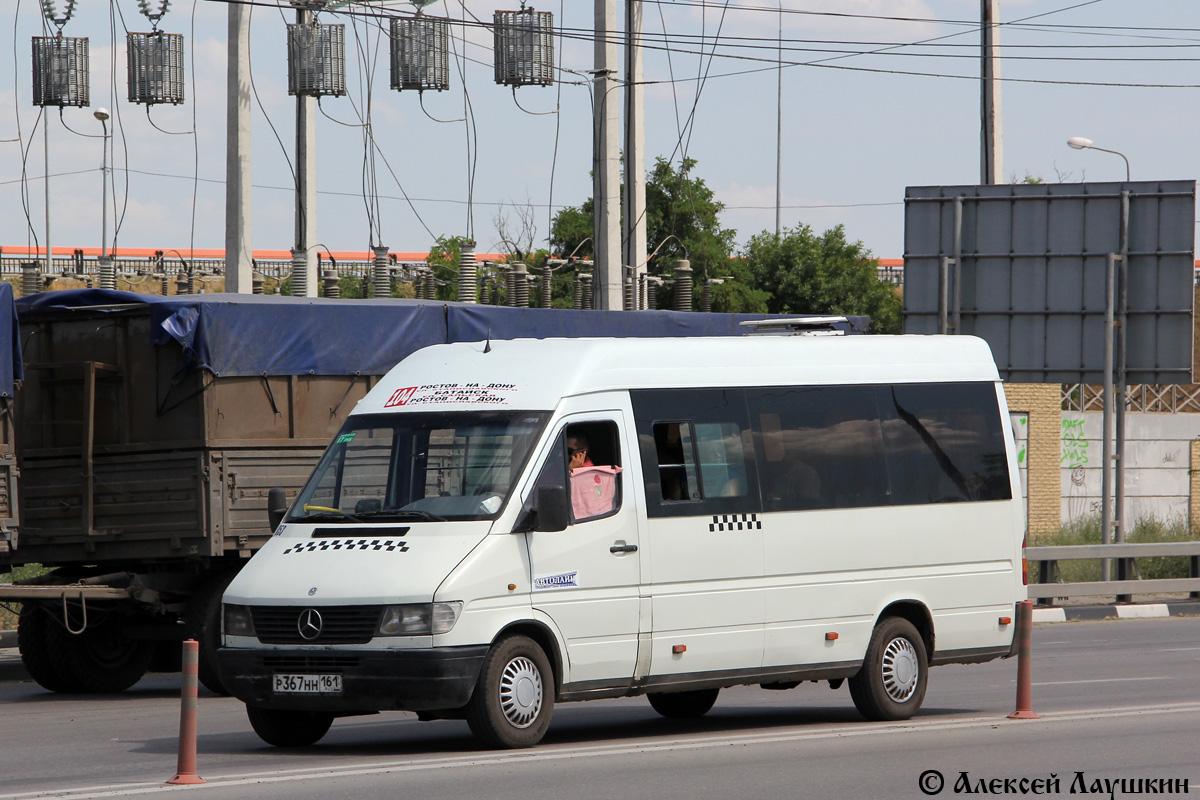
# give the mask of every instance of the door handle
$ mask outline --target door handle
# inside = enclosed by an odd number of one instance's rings
[[[616,554],[619,553],[628,553],[637,552],[638,548],[637,544],[615,544],[610,547],[610,553]]]

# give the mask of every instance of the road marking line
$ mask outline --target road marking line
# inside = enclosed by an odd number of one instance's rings
[[[1092,679],[1084,680],[1054,681],[1034,682],[1034,686],[1072,685],[1079,684],[1111,683],[1114,682],[1122,683],[1136,681],[1173,680],[1173,678],[1165,676],[1154,676],[1152,677],[1125,677],[1109,679]]]
[[[973,717],[954,720],[922,720],[882,724],[863,723],[819,730],[705,736],[683,739],[673,738],[625,743],[559,747],[546,746],[534,751],[507,751],[493,754],[462,756],[448,756],[342,767],[330,766],[206,777],[203,785],[182,787],[145,783],[113,784],[56,791],[48,790],[0,795],[0,800],[32,800],[44,798],[95,798],[124,797],[176,791],[202,791],[206,788],[222,788],[247,785],[468,767],[504,766],[520,763],[721,748],[757,744],[778,744],[798,741],[888,735],[901,731],[921,730],[934,731],[976,728],[1038,725],[1156,714],[1200,713],[1200,702],[1178,704],[1109,708],[1056,713],[1042,712],[1040,719],[1015,722],[999,716]]]

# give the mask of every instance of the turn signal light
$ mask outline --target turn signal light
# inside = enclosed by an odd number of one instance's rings
[[[1011,617],[1004,616],[999,618],[999,625],[1008,625],[1012,623]]]
[[[672,648],[672,653],[676,655],[685,653],[687,649],[686,645],[674,645]]]
[[[839,634],[835,632],[827,632],[825,635],[825,641],[834,641],[839,638]]]

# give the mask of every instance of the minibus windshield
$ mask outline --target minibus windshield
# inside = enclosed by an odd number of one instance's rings
[[[408,413],[351,416],[325,454],[292,508],[287,521],[333,523],[494,519],[504,505],[549,416],[540,412],[486,412]]]

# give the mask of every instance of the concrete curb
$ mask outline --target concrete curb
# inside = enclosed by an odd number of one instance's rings
[[[1173,616],[1200,616],[1200,603],[1190,602],[1174,602],[1172,603],[1150,603],[1119,605],[1048,607],[1035,607],[1033,611],[1033,620],[1034,624],[1074,621],[1145,618],[1163,618]]]

